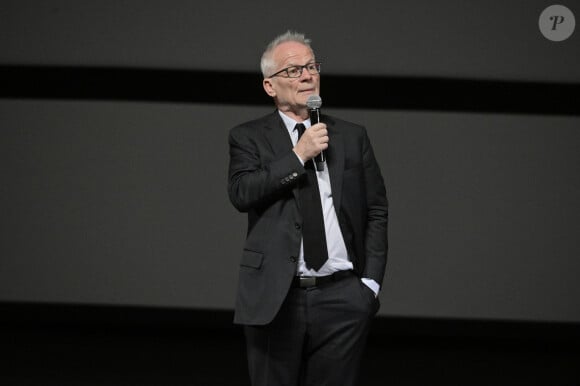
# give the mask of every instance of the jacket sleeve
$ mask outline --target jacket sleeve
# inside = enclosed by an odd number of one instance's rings
[[[267,141],[257,128],[249,126],[241,125],[230,130],[229,139],[229,153],[230,157],[228,177],[228,192],[230,200],[236,209],[243,212],[264,207],[292,189],[301,175],[305,173],[304,168],[295,154],[291,149],[281,154],[273,154]]]

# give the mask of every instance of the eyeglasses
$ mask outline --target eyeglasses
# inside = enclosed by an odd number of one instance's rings
[[[320,73],[320,69],[321,63],[319,62],[312,62],[314,63],[309,63],[305,65],[299,66],[291,66],[283,69],[277,72],[270,76],[270,78],[273,77],[278,76],[283,73],[287,73],[285,77],[290,78],[299,78],[302,74],[305,68],[308,72],[308,73],[312,75],[316,75]]]

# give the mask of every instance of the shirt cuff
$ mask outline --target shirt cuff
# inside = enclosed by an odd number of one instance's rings
[[[380,289],[380,286],[375,280],[367,278],[361,278],[361,281],[367,286],[375,293],[375,297],[377,297]]]
[[[302,160],[298,154],[295,154],[297,153],[293,151],[296,156],[301,163],[303,167],[305,165],[305,161]]]

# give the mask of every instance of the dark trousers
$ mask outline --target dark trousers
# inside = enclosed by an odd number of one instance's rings
[[[379,304],[372,291],[367,287],[354,274],[338,281],[325,284],[319,287],[303,288],[292,288],[275,319],[270,324],[263,326],[245,326],[245,332],[250,376],[253,386],[355,386],[361,359],[372,319],[378,309]]]

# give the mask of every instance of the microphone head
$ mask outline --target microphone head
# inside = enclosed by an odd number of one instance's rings
[[[322,100],[320,96],[318,95],[312,95],[308,97],[306,104],[309,109],[316,109],[320,108],[322,104]]]

